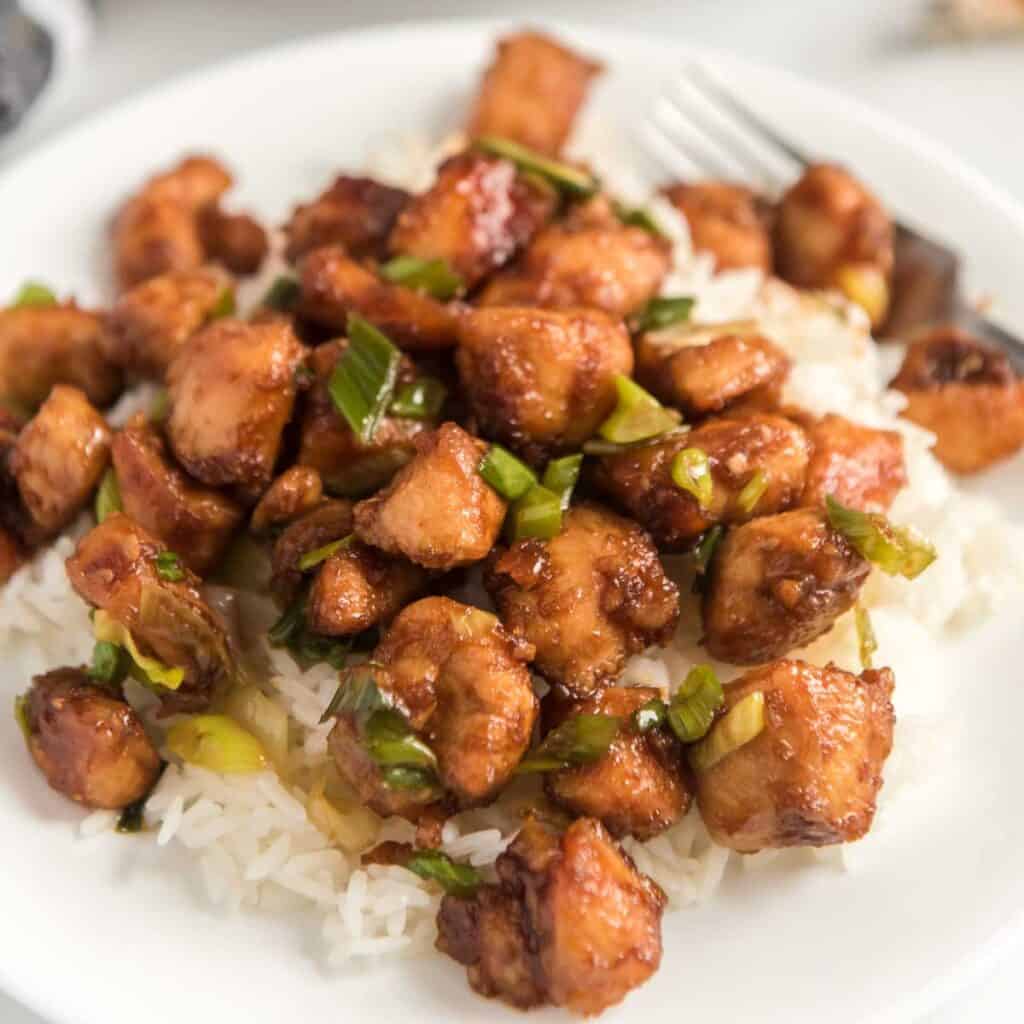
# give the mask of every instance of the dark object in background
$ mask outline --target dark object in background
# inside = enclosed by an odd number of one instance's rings
[[[21,11],[15,0],[0,0],[0,137],[14,128],[42,90],[50,76],[54,61],[54,42],[45,30]]]

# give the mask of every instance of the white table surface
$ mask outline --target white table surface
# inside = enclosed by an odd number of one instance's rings
[[[563,17],[673,35],[778,65],[841,88],[942,141],[1024,202],[1024,134],[1020,130],[1020,105],[1024,97],[1024,42],[936,47],[922,45],[914,32],[926,0],[782,0],[770,4],[760,0],[573,0],[517,0],[516,9],[524,18],[558,11]],[[100,17],[91,51],[58,82],[11,140],[0,143],[0,165],[95,110],[185,70],[293,38],[377,22],[463,15],[508,14],[508,6],[489,0],[169,0],[100,0]],[[928,1018],[926,1024],[956,1024],[1018,1020],[1024,985],[1014,962],[1024,950],[1023,943],[952,1004]],[[1,1024],[44,1024],[38,1017],[0,994]]]

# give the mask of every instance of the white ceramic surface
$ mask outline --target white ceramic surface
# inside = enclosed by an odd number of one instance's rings
[[[929,766],[928,798],[888,829],[887,845],[857,873],[735,874],[711,906],[667,916],[665,963],[655,979],[605,1019],[676,1022],[681,1015],[741,1021],[904,1021],[941,1002],[1020,922],[1024,906],[1024,877],[1018,854],[1024,834],[1018,783],[1024,762],[1018,731],[1024,708],[1012,646],[1021,633],[1019,611],[991,624],[944,659],[950,676],[963,680],[964,733],[954,758]],[[82,843],[73,833],[81,814],[46,789],[26,758],[14,722],[0,719],[0,814],[6,825],[0,851],[0,985],[54,1021],[103,1024],[305,1020],[482,1020],[516,1015],[470,995],[458,968],[439,959],[359,966],[348,974],[331,975],[319,968],[320,939],[310,921],[221,916],[197,902],[197,874],[177,854],[118,836]],[[355,167],[390,136],[454,124],[493,36],[493,26],[463,24],[359,33],[278,50],[188,78],[88,122],[0,175],[0,295],[31,274],[94,301],[106,295],[106,227],[115,198],[186,147],[222,153],[240,173],[239,200],[276,219],[342,166]],[[971,285],[998,296],[1009,321],[1024,326],[1024,297],[1017,282],[1024,244],[1024,212],[947,155],[878,116],[787,75],[709,55],[733,84],[813,149],[851,162],[896,207],[969,253]],[[684,51],[679,47],[614,33],[578,30],[567,35],[612,65],[589,115],[626,125],[644,110]],[[1024,491],[1020,461],[1000,473],[999,490],[1011,499]],[[8,696],[23,687],[24,679],[2,678]]]

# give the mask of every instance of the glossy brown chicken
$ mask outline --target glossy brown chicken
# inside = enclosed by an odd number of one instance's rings
[[[298,565],[303,556],[326,545],[350,536],[353,530],[353,506],[351,502],[339,499],[325,500],[308,512],[289,523],[276,540],[273,548],[271,590],[282,605],[289,604],[301,588],[303,572]]]
[[[264,493],[253,511],[250,522],[253,533],[262,534],[275,527],[284,526],[320,505],[323,495],[323,484],[319,473],[314,469],[304,466],[292,466],[278,477]]]

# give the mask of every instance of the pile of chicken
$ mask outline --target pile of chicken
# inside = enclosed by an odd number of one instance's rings
[[[435,847],[446,815],[495,800],[540,742],[573,718],[624,723],[589,759],[541,746],[548,811],[531,816],[498,864],[495,883],[450,886],[440,909],[438,947],[466,966],[473,989],[524,1008],[550,1002],[589,1015],[614,1004],[659,967],[663,894],[617,846],[619,837],[655,837],[696,805],[714,840],[737,851],[852,841],[869,831],[893,732],[890,670],[821,668],[790,657],[854,607],[871,564],[825,511],[829,496],[850,509],[883,514],[905,481],[900,435],[780,405],[789,359],[748,325],[637,329],[670,268],[670,244],[652,225],[603,194],[567,195],[521,162],[473,143],[483,137],[521,144],[535,157],[556,161],[599,65],[534,32],[503,38],[472,109],[465,150],[444,162],[427,192],[415,196],[369,179],[341,176],[285,225],[286,253],[297,273],[247,319],[233,317],[234,275],[255,272],[269,248],[261,226],[220,206],[232,178],[216,160],[194,156],[148,182],[120,208],[112,230],[118,297],[109,312],[90,311],[31,292],[0,314],[0,580],[76,519],[102,484],[100,518],[66,563],[72,586],[95,610],[97,637],[165,673],[147,678],[167,713],[213,722],[238,671],[232,633],[203,588],[241,534],[272,547],[272,592],[287,612],[278,639],[301,637],[307,657],[333,657],[351,641],[373,652],[344,666],[329,747],[341,776],[369,809],[417,822],[420,845]],[[843,169],[816,165],[774,205],[731,183],[672,184],[663,190],[720,268],[758,266],[804,288],[840,288],[883,322],[892,278],[892,226],[877,200]],[[144,799],[161,771],[159,750],[119,688],[92,668],[59,668],[35,679],[17,707],[31,753],[53,787],[88,807],[121,808]],[[945,329],[916,340],[894,385],[909,397],[908,416],[938,433],[937,455],[956,471],[974,471],[1019,448],[1024,437],[1024,388],[1002,356]],[[658,555],[696,552],[705,647],[716,660],[751,668],[725,688],[698,759],[654,712],[664,693],[618,683],[630,655],[670,641],[679,619],[679,593]],[[511,502],[479,470],[494,443],[537,470],[595,437],[631,377],[690,425],[589,457],[557,534],[516,539],[502,532]],[[338,409],[330,384],[355,313],[401,348],[398,386],[432,376],[448,385],[443,409],[403,416],[393,407],[361,438]],[[440,262],[458,284],[444,299],[388,278],[380,269],[396,257]],[[114,431],[100,412],[138,379],[163,382],[162,406]],[[433,775],[397,772],[380,753],[389,738],[429,757]],[[479,566],[496,615],[450,598],[470,566]],[[702,452],[707,490],[679,485],[677,455]],[[365,694],[391,713],[382,747],[367,743]],[[737,739],[733,710],[757,706],[760,728]],[[390,846],[368,857],[407,864],[415,851]],[[547,683],[539,701],[531,672]]]

